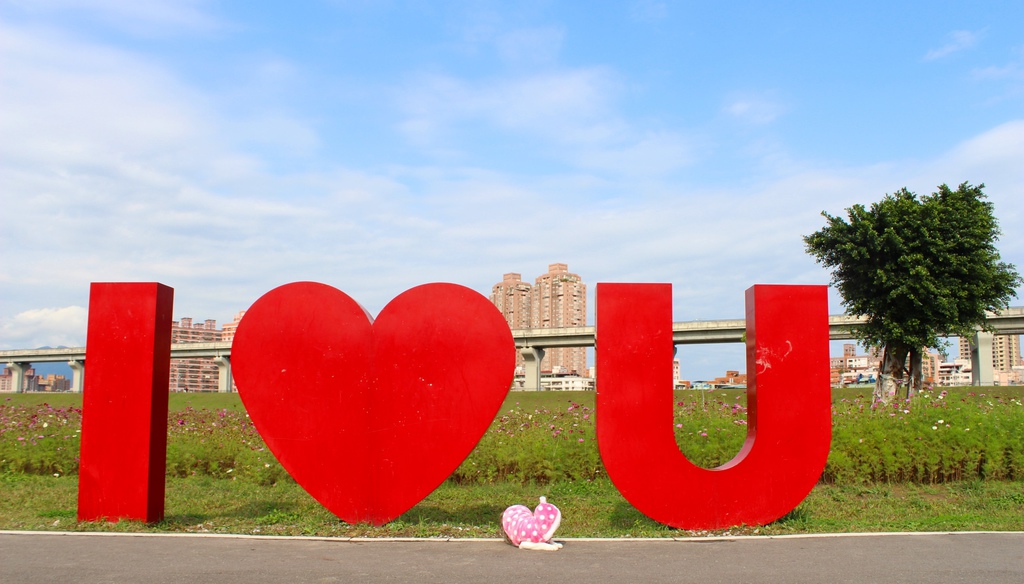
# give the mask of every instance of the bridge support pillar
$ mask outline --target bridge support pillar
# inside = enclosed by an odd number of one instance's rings
[[[25,384],[25,372],[31,367],[31,363],[17,362],[7,362],[6,367],[12,372],[12,387],[15,393],[23,393]]]
[[[68,364],[72,370],[72,378],[71,391],[74,393],[82,393],[84,380],[84,371],[85,369],[84,362],[76,360],[69,360]]]
[[[213,359],[218,369],[218,392],[223,393],[230,393],[232,390],[232,379],[230,355],[219,355]]]
[[[537,347],[528,347],[519,350],[524,360],[524,385],[523,390],[528,391],[542,391],[541,376],[541,363],[544,356],[544,349]]]
[[[970,340],[970,345],[972,368],[972,385],[979,386],[990,386],[994,384],[994,375],[992,345],[993,341],[993,333],[984,331],[977,331]]]

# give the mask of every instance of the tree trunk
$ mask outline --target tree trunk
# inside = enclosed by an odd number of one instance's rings
[[[886,344],[883,351],[882,366],[877,379],[873,395],[873,401],[889,404],[896,395],[899,387],[904,379],[905,363],[909,349],[901,345]]]
[[[922,392],[923,388],[922,350],[919,348],[910,350],[909,371],[910,379],[907,388],[907,398],[912,397]]]

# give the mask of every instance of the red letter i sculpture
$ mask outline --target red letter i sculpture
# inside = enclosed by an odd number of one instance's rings
[[[168,400],[173,289],[157,283],[93,283],[90,290],[79,480],[78,521],[130,519],[153,522],[163,519],[164,509]]]

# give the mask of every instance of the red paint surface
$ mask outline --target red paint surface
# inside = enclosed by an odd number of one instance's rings
[[[671,284],[597,284],[597,433],[600,451],[609,476],[623,496],[640,511],[656,521],[681,529],[717,529],[743,524],[762,525],[778,519],[796,507],[814,487],[826,463],[831,439],[827,289],[823,286],[754,286],[746,292],[748,399],[748,436],[738,456],[717,469],[702,469],[687,461],[675,442],[673,423],[672,363],[673,357]]]
[[[412,507],[444,481],[468,455],[494,418],[511,385],[516,351],[508,324],[494,306],[483,296],[463,286],[435,283],[412,288],[388,303],[375,322],[352,298],[331,286],[303,281],[276,288],[258,299],[240,321],[232,347],[233,374],[245,406],[265,442],[291,476],[324,506],[346,522],[387,523]]]
[[[164,506],[168,399],[173,289],[157,283],[92,283],[90,291],[79,478],[78,520],[83,521],[130,519],[154,522],[163,519]]]

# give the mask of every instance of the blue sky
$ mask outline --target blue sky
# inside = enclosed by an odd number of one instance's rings
[[[872,202],[904,186],[924,195],[941,183],[984,183],[1004,233],[998,245],[1005,260],[1024,268],[1024,31],[1024,5],[1018,2],[620,2],[446,2],[330,1],[297,3],[176,1],[42,0],[0,3],[0,262],[0,349],[83,344],[90,281],[159,281],[176,288],[176,315],[225,321],[276,285],[299,280],[319,280],[344,290],[375,314],[394,296],[419,283],[451,280],[485,293],[507,271],[531,280],[555,262],[565,262],[591,286],[602,281],[672,282],[677,320],[740,318],[745,288],[756,283],[826,284],[830,276],[804,253],[801,237],[822,227],[821,210],[837,215],[852,204]],[[739,346],[680,349],[684,376],[701,379],[744,366]],[[832,313],[843,310],[833,293]]]

